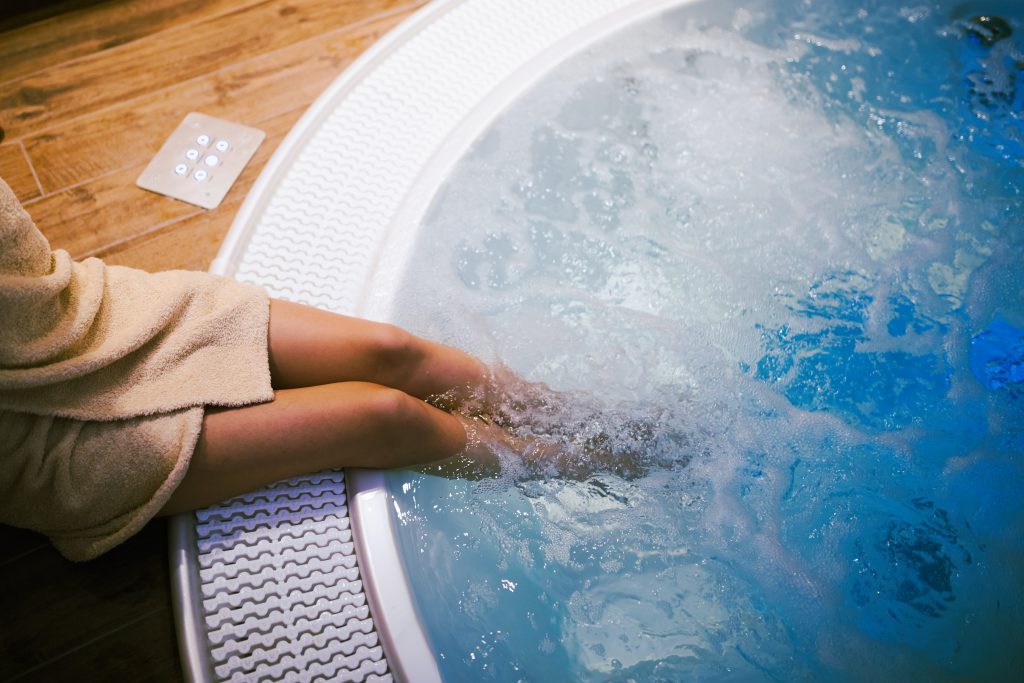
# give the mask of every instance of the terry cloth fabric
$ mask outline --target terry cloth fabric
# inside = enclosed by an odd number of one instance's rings
[[[200,431],[204,405],[239,406],[272,400],[267,342],[269,298],[263,289],[206,273],[178,271],[153,274],[107,264],[93,257],[77,263],[63,250],[53,251],[6,184],[0,179],[0,521],[47,533],[65,556],[77,560],[94,558],[139,530],[162,507],[184,475]]]

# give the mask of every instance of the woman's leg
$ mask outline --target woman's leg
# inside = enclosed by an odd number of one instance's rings
[[[269,337],[270,359],[273,385],[277,390],[348,381],[364,381],[398,389],[448,411],[464,407],[471,413],[489,415],[504,423],[508,418],[507,411],[528,413],[562,400],[545,385],[527,382],[499,364],[492,371],[479,360],[460,350],[421,338],[395,326],[358,319],[280,300],[272,300]]]
[[[326,469],[354,466],[378,468],[400,467],[438,461],[466,452],[472,458],[481,454],[466,451],[468,421],[433,407],[401,391],[363,382],[349,382],[278,391],[273,402],[240,408],[209,410],[204,419],[203,430],[185,478],[161,513],[172,514],[205,506],[285,478]]]
[[[397,389],[421,399],[447,395],[456,403],[473,396],[487,384],[488,372],[483,363],[462,351],[423,339],[394,326],[349,317],[279,300],[272,300],[269,337],[271,371],[275,388],[295,388],[350,381],[369,382]]]
[[[494,459],[493,444],[516,445],[500,427],[444,412],[469,399],[482,400],[490,387],[488,370],[480,361],[461,351],[414,336],[394,326],[352,318],[274,299],[271,303],[269,341],[272,381],[277,392],[272,402],[247,407],[209,410],[188,473],[162,512],[171,514],[208,505],[284,478],[325,469],[345,467],[391,468],[436,462],[463,453],[475,461]]]

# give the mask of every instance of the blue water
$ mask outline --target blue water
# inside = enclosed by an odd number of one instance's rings
[[[529,467],[508,455],[501,474],[462,479],[408,472],[389,474],[409,575],[443,673],[449,681],[565,681],[1022,680],[1024,668],[1024,203],[1024,7],[1018,2],[765,1],[698,3],[621,32],[557,68],[501,116],[460,162],[425,219],[395,318],[423,335],[462,346],[551,387],[557,398],[520,420],[517,430],[559,445],[571,466]],[[586,462],[595,442],[621,455],[627,464]]]

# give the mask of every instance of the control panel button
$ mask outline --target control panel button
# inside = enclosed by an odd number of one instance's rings
[[[175,173],[182,176],[187,175],[189,171],[189,167],[186,164],[182,163],[175,166]]]
[[[196,143],[201,146],[205,147],[209,145],[211,141],[210,136],[206,134],[200,134],[196,139]]]
[[[200,154],[198,150],[194,148],[191,148],[186,151],[185,156],[188,160],[193,161],[197,160]]]
[[[214,146],[216,150],[223,153],[229,150],[230,146],[227,140],[221,139],[217,140]]]
[[[201,182],[206,180],[209,176],[208,172],[203,169],[199,169],[194,172],[193,176],[192,176],[194,180]]]
[[[205,157],[203,161],[204,164],[209,167],[214,167],[219,163],[220,159],[215,155],[212,154]]]

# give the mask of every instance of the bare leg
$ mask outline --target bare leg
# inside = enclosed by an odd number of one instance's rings
[[[207,411],[201,436],[185,478],[161,513],[172,514],[205,506],[287,477],[333,468],[354,467],[392,468],[437,461],[466,452],[467,432],[462,420],[399,391],[359,381],[279,391],[273,402],[241,408]]]
[[[429,397],[445,397],[433,402],[447,410],[485,393],[490,381],[487,369],[480,361],[459,350],[416,337],[396,327],[343,316],[274,299],[271,304],[269,350],[273,386],[278,390],[273,402],[241,408],[209,410],[188,473],[163,510],[164,515],[192,509],[289,477],[330,468],[351,467],[394,468],[434,462],[462,454],[473,460],[494,459],[489,445],[502,438],[501,431],[446,412],[425,402]],[[490,434],[488,440],[477,438],[482,429]]]
[[[420,338],[395,326],[353,318],[275,299],[271,304],[269,339],[272,377],[275,388],[292,388],[348,381],[369,382],[397,389],[421,399],[453,392],[456,399],[467,399],[487,383],[488,370],[482,362],[459,350]]]

